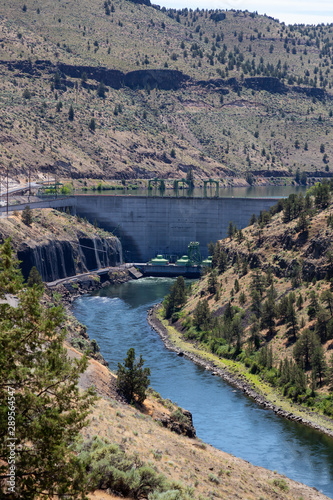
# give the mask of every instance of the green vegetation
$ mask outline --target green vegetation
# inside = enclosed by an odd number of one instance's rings
[[[63,312],[59,306],[46,307],[41,304],[42,288],[35,284],[31,287],[22,288],[22,277],[18,269],[18,262],[13,258],[9,239],[0,247],[0,293],[3,298],[5,293],[16,293],[19,299],[19,306],[13,307],[1,303],[0,338],[0,471],[2,496],[9,492],[9,498],[36,498],[42,495],[70,495],[77,499],[87,488],[83,469],[75,455],[70,448],[80,431],[87,423],[87,416],[89,408],[94,400],[94,390],[89,390],[80,394],[77,386],[78,378],[87,366],[87,360],[84,356],[80,360],[70,361],[62,344],[65,337],[65,331],[59,329],[63,320]],[[15,471],[15,490],[9,490],[9,473]],[[13,465],[11,451],[15,450]],[[13,450],[7,443],[14,443]]]
[[[143,368],[144,361],[141,354],[138,360],[135,359],[135,352],[134,348],[130,348],[127,352],[127,357],[124,361],[124,364],[118,363],[117,380],[117,385],[121,393],[131,402],[138,401],[138,403],[142,404],[146,396],[146,389],[148,388],[150,381],[149,377],[150,375],[150,368]]]
[[[24,13],[18,0],[3,3],[2,33],[3,84],[0,92],[3,112],[2,131],[9,140],[0,144],[1,162],[13,173],[27,173],[27,165],[55,165],[58,174],[69,175],[66,165],[70,158],[72,174],[100,178],[176,177],[177,168],[187,173],[192,169],[196,180],[214,176],[228,183],[236,173],[241,173],[250,185],[263,175],[272,183],[284,181],[302,183],[330,172],[332,151],[330,119],[332,115],[332,32],[329,26],[284,25],[269,17],[250,12],[156,8],[152,6],[119,0],[113,10],[98,0],[82,0],[79,10],[66,8],[61,2],[46,1],[39,13],[30,0]],[[176,70],[192,78],[191,85],[182,86],[177,73],[170,74],[170,89],[164,90],[161,75],[122,86],[117,81],[111,86],[113,76],[95,69],[103,67],[126,73],[138,70]],[[96,121],[96,131],[89,127],[93,116]],[[38,72],[43,78],[30,77]]]
[[[27,281],[27,286],[29,287],[33,287],[34,285],[39,288],[44,288],[44,285],[41,277],[36,267],[34,266],[33,266],[30,271]]]
[[[212,268],[198,286],[193,286],[184,306],[179,303],[176,319],[168,314],[169,295],[164,302],[164,316],[172,320],[186,340],[199,342],[202,350],[209,351],[219,357],[237,361],[245,365],[249,372],[272,385],[286,397],[333,417],[332,381],[333,367],[333,356],[329,353],[333,338],[332,247],[332,227],[330,211],[332,206],[333,181],[316,184],[304,195],[293,195],[279,202],[267,212],[262,212],[252,226],[244,230],[242,241],[236,241],[232,230],[227,239],[216,243],[213,254]]]
[[[77,446],[78,456],[80,463],[84,466],[90,485],[91,489],[110,489],[119,495],[137,499],[141,498],[169,500],[187,500],[190,498],[183,487],[178,483],[168,481],[163,475],[157,473],[153,467],[147,465],[141,461],[138,455],[128,455],[116,445],[111,443],[106,439],[102,439],[96,436],[91,439],[82,443]]]
[[[33,220],[32,211],[30,208],[31,207],[27,205],[23,211],[22,212],[22,221],[25,225],[29,226],[32,224]]]

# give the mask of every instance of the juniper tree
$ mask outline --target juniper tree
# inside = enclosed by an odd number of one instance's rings
[[[209,293],[214,294],[217,292],[218,281],[217,278],[217,273],[215,269],[212,269],[209,275],[208,282],[208,289]]]
[[[150,368],[143,368],[144,360],[140,354],[139,360],[135,358],[135,348],[130,348],[127,352],[127,356],[124,361],[124,364],[118,363],[117,380],[117,386],[121,393],[131,402],[138,401],[138,403],[142,404],[146,396],[146,391],[150,382],[149,375],[150,377]]]
[[[32,211],[29,205],[27,205],[22,212],[22,221],[25,225],[30,226],[33,220],[32,213]]]
[[[74,119],[74,110],[72,104],[69,109],[68,116],[69,121],[73,121]]]
[[[45,307],[41,302],[43,291],[37,286],[22,288],[22,276],[18,268],[18,261],[13,258],[9,240],[0,247],[0,295],[7,293],[16,293],[19,300],[18,307],[13,307],[5,303],[0,306],[0,497],[7,491],[7,483],[9,468],[9,443],[15,442],[16,488],[6,498],[23,498],[32,499],[43,495],[49,498],[56,496],[70,496],[76,498],[85,492],[86,483],[81,466],[70,448],[81,428],[86,425],[87,411],[95,398],[92,389],[80,394],[77,384],[80,375],[87,366],[86,356],[71,362],[63,345],[65,331],[60,329],[64,317],[62,307]],[[15,430],[8,428],[8,414],[15,415]],[[10,437],[15,437],[15,441],[10,441]]]
[[[39,273],[36,267],[37,266],[33,266],[30,271],[27,281],[27,283],[28,287],[32,287],[35,285],[39,288],[43,288],[44,285],[40,274]]]

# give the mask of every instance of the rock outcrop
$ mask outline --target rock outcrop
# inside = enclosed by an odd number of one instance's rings
[[[106,267],[116,266],[122,262],[122,251],[120,242],[116,237],[106,238],[79,236],[77,242],[73,241],[49,240],[45,242],[37,242],[32,240],[21,245],[17,252],[18,257],[22,262],[21,266],[24,277],[27,278],[32,267],[36,267],[44,281],[48,282],[93,270]]]

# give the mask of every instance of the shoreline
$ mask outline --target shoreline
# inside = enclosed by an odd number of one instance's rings
[[[167,328],[157,316],[157,312],[160,307],[159,303],[148,310],[147,317],[148,324],[158,333],[167,349],[187,358],[199,366],[211,372],[215,376],[219,376],[229,384],[241,391],[256,402],[259,406],[272,411],[279,416],[295,422],[300,423],[333,438],[333,431],[324,425],[324,421],[318,424],[314,421],[315,417],[324,420],[329,418],[313,412],[313,419],[311,419],[311,411],[299,405],[297,408],[298,412],[306,412],[306,416],[297,415],[296,412],[287,410],[271,401],[266,394],[261,394],[253,387],[249,381],[243,379],[241,374],[236,375],[232,373],[226,368],[219,367],[215,362],[207,360],[199,353],[194,354],[188,351],[181,349],[177,344],[170,339],[170,334]],[[217,361],[224,361],[216,358]]]

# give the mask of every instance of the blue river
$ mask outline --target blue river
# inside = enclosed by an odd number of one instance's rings
[[[198,437],[204,441],[226,452],[247,460],[253,464],[277,471],[295,480],[316,488],[329,497],[333,499],[333,439],[302,425],[280,418],[270,411],[260,408],[240,391],[236,390],[220,379],[184,358],[180,357],[166,349],[158,334],[150,328],[147,322],[147,310],[154,304],[161,301],[168,291],[173,280],[166,278],[146,278],[141,280],[110,286],[93,295],[80,297],[74,303],[73,311],[78,320],[87,326],[90,339],[96,339],[103,355],[109,363],[112,370],[116,370],[118,361],[122,362],[129,348],[134,347],[137,355],[142,354],[145,360],[145,365],[151,368],[151,386],[165,398],[169,398],[191,412]]]

